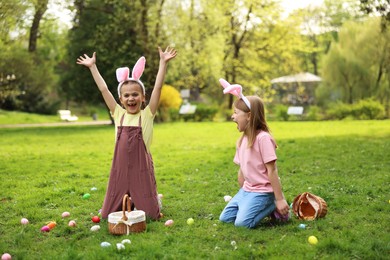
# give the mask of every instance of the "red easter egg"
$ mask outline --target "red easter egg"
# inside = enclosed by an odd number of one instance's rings
[[[99,223],[100,222],[100,218],[98,216],[94,216],[93,215],[92,220],[94,223]]]

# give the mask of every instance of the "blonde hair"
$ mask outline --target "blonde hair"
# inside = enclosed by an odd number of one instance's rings
[[[270,132],[269,128],[266,121],[264,104],[260,97],[256,96],[246,96],[250,103],[251,109],[249,109],[245,103],[241,98],[235,101],[233,105],[238,109],[242,111],[247,113],[251,113],[249,121],[247,126],[239,143],[241,146],[242,138],[246,135],[248,138],[248,147],[251,148],[255,141],[257,134],[261,131]]]

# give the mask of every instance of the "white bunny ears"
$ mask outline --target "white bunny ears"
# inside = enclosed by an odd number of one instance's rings
[[[116,76],[119,83],[118,88],[118,95],[120,98],[120,91],[121,87],[125,82],[130,81],[134,81],[140,84],[141,88],[142,86],[143,93],[145,96],[145,88],[143,84],[140,80],[140,78],[142,75],[145,68],[146,59],[142,55],[138,60],[134,66],[132,73],[132,77],[131,78],[129,77],[130,71],[128,67],[122,67],[117,69],[116,72]]]
[[[223,92],[225,94],[229,93],[238,97],[242,99],[248,108],[251,109],[250,103],[248,99],[242,94],[242,87],[241,85],[235,84],[232,85],[222,78],[218,80],[224,89]]]

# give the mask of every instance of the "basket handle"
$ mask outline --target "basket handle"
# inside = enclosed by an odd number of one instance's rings
[[[129,194],[125,194],[123,198],[122,207],[123,214],[122,219],[122,220],[127,221],[128,219],[125,212],[126,210],[126,203],[127,205],[127,211],[130,212],[131,212],[131,198],[127,195]]]

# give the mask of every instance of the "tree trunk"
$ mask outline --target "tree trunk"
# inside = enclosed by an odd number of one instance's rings
[[[35,12],[33,21],[32,25],[30,29],[30,34],[28,50],[30,52],[35,52],[37,47],[37,41],[39,33],[39,25],[42,18],[47,9],[48,0],[39,0],[35,6]]]

